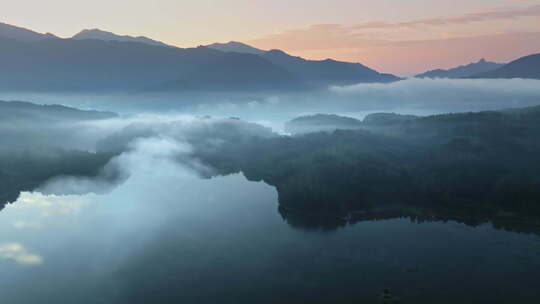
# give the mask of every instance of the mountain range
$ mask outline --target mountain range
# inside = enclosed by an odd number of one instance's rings
[[[80,40],[98,40],[109,41],[132,42],[136,42],[143,43],[151,45],[160,46],[172,47],[162,42],[158,41],[142,36],[134,37],[126,35],[123,36],[117,35],[111,32],[104,31],[97,29],[86,29],[74,35],[71,39]]]
[[[11,25],[0,22],[0,39],[6,39],[13,40],[21,42],[34,42],[52,38],[58,38],[54,35],[49,33],[45,34],[38,33],[24,28]]]
[[[247,54],[263,55],[266,51],[247,45],[243,43],[234,41],[231,41],[227,43],[216,43],[205,46],[207,47],[226,52],[249,53]]]
[[[540,54],[535,54],[523,57],[522,57],[503,66],[495,70],[482,73],[472,76],[472,78],[521,78],[540,79]]]
[[[417,78],[464,78],[473,76],[481,73],[490,72],[500,68],[504,66],[504,64],[486,61],[485,59],[482,59],[476,62],[445,70],[446,69],[438,69],[429,71],[415,76]]]
[[[401,78],[388,74],[383,74],[358,63],[341,62],[328,59],[319,61],[295,57],[278,50],[264,51],[236,42],[189,48],[178,48],[144,37],[122,36],[96,29],[83,31],[68,39],[64,39],[48,34],[41,34],[22,28],[2,24],[0,34],[0,89],[18,91],[22,90],[45,91],[150,91],[154,90],[191,91],[233,90],[250,91],[296,90],[317,89],[338,85],[346,85],[365,82],[393,82]]]
[[[269,91],[286,90],[290,91],[322,89],[332,86],[350,85],[360,83],[386,83],[402,80],[396,76],[379,72],[359,63],[344,62],[331,59],[321,60],[310,60],[290,55],[281,50],[263,50],[238,42],[218,43],[192,48],[179,48],[145,37],[124,36],[96,29],[82,31],[70,38],[64,39],[51,34],[44,34],[0,22],[0,90],[23,91],[120,91],[124,92],[167,91],[187,92],[228,91]],[[444,71],[431,71],[418,77],[479,78],[540,78],[538,54],[520,59],[505,65],[483,61]]]

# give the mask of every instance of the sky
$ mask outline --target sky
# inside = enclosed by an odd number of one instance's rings
[[[70,37],[83,29],[98,28],[124,35],[145,36],[181,47],[188,47],[218,42],[241,41],[263,49],[281,49],[291,54],[312,59],[322,59],[331,58],[362,63],[378,70],[404,76],[410,75],[434,68],[446,68],[483,59],[506,62],[528,54],[540,52],[540,0],[327,0],[229,0],[225,1],[211,0],[78,0],[50,0],[46,1],[24,0],[2,0],[2,22],[28,28],[40,32],[50,32],[63,37]]]

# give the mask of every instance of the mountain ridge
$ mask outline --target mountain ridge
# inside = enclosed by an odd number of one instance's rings
[[[540,79],[540,53],[537,53],[521,57],[507,64],[500,68],[490,72],[480,73],[472,76],[469,78],[489,78],[493,79],[502,78],[508,79],[515,78],[536,79]]]
[[[266,51],[256,48],[244,43],[235,41],[229,41],[231,42],[223,43],[215,43],[208,45],[204,46],[206,47],[226,52],[233,52],[260,55],[264,54]]]
[[[5,24],[3,27],[6,34],[0,36],[3,47],[0,51],[0,89],[16,91],[24,90],[41,91],[129,91],[136,92],[153,88],[166,87],[170,90],[182,91],[205,90],[263,90],[267,91],[319,89],[335,86],[375,82],[391,82],[402,79],[393,75],[380,73],[361,64],[330,60],[310,60],[290,55],[280,50],[264,51],[240,42],[233,41],[223,44],[216,44],[194,48],[179,48],[145,37],[123,36],[97,29],[84,30],[70,38],[61,39],[51,34],[43,34]]]
[[[88,40],[88,39],[109,41],[130,42],[134,42],[143,43],[156,46],[173,47],[160,41],[154,40],[144,36],[137,36],[137,37],[126,35],[120,35],[110,32],[95,28],[96,29],[85,29],[71,37],[71,39],[80,40]]]
[[[5,23],[0,22],[0,38],[4,39],[13,40],[21,42],[32,42],[44,40],[44,39],[57,38],[55,35],[49,33],[45,34],[42,34],[26,28],[22,27],[15,26]]]
[[[45,39],[29,42],[3,39],[0,51],[0,90],[21,91],[120,91],[137,92],[164,86],[171,90],[180,91],[223,90],[261,91],[274,91],[278,89],[299,90],[325,88],[331,86],[352,84],[366,82],[386,82],[400,80],[396,76],[381,74],[362,65],[349,63],[341,63],[333,60],[313,61],[291,56],[281,51],[272,51],[259,55],[221,51],[206,47],[188,48],[163,47],[135,41],[126,41],[122,42],[98,39]]]
[[[483,58],[478,61],[463,65],[454,68],[446,69],[437,69],[428,71],[414,76],[414,77],[419,78],[460,78],[469,77],[480,73],[493,71],[505,65],[504,64],[493,62],[487,61]]]

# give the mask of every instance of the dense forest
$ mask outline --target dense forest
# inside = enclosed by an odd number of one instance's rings
[[[109,113],[85,113],[59,107],[47,107],[49,117],[38,124],[34,118],[7,122],[0,131],[8,144],[0,148],[0,204],[17,200],[19,192],[32,190],[51,178],[64,175],[98,176],[113,156],[127,151],[131,142],[138,138],[166,136],[190,144],[190,152],[173,159],[186,164],[197,162],[194,168],[210,168],[199,173],[207,177],[242,172],[251,181],[262,181],[276,187],[279,197],[279,211],[291,225],[336,227],[346,222],[372,217],[401,216],[429,218],[453,218],[471,222],[486,220],[506,221],[517,218],[535,221],[540,215],[540,106],[536,107],[469,113],[445,114],[422,117],[389,113],[370,114],[362,121],[334,115],[315,115],[294,120],[288,124],[308,128],[293,136],[281,136],[262,126],[235,119],[204,119],[188,124],[181,122],[158,124],[132,124],[95,143],[96,153],[83,149],[76,150],[61,144],[70,133],[65,131],[63,114],[80,116],[76,120],[115,117]],[[91,141],[81,137],[77,143],[84,147]],[[312,126],[323,132],[305,133]],[[26,104],[9,104],[20,108]],[[17,124],[16,130],[7,126]]]
[[[215,167],[223,174],[241,171],[251,180],[262,180],[278,189],[281,214],[334,215],[341,218],[355,217],[365,213],[390,208],[403,208],[443,212],[449,214],[472,216],[540,216],[540,107],[522,109],[439,115],[415,118],[408,117],[401,122],[394,120],[387,124],[380,123],[377,129],[370,123],[356,130],[341,130],[262,139],[254,138],[240,142],[224,143],[218,152],[200,151],[201,158]]]

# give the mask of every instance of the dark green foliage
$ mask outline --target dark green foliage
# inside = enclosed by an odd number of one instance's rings
[[[364,125],[373,126],[385,126],[403,123],[407,122],[412,121],[418,118],[418,116],[412,115],[404,115],[393,113],[373,113],[366,116],[362,122]]]
[[[204,160],[213,165],[222,173],[242,171],[251,180],[262,180],[277,187],[280,205],[288,210],[298,210],[316,213],[344,215],[359,210],[367,210],[395,204],[419,206],[433,210],[451,211],[471,215],[485,215],[503,212],[540,216],[540,116],[534,107],[524,110],[438,115],[410,120],[388,127],[381,133],[362,130],[340,130],[330,133],[316,133],[293,137],[283,137],[247,140],[242,142],[226,143],[218,153],[209,153],[202,156]]]

